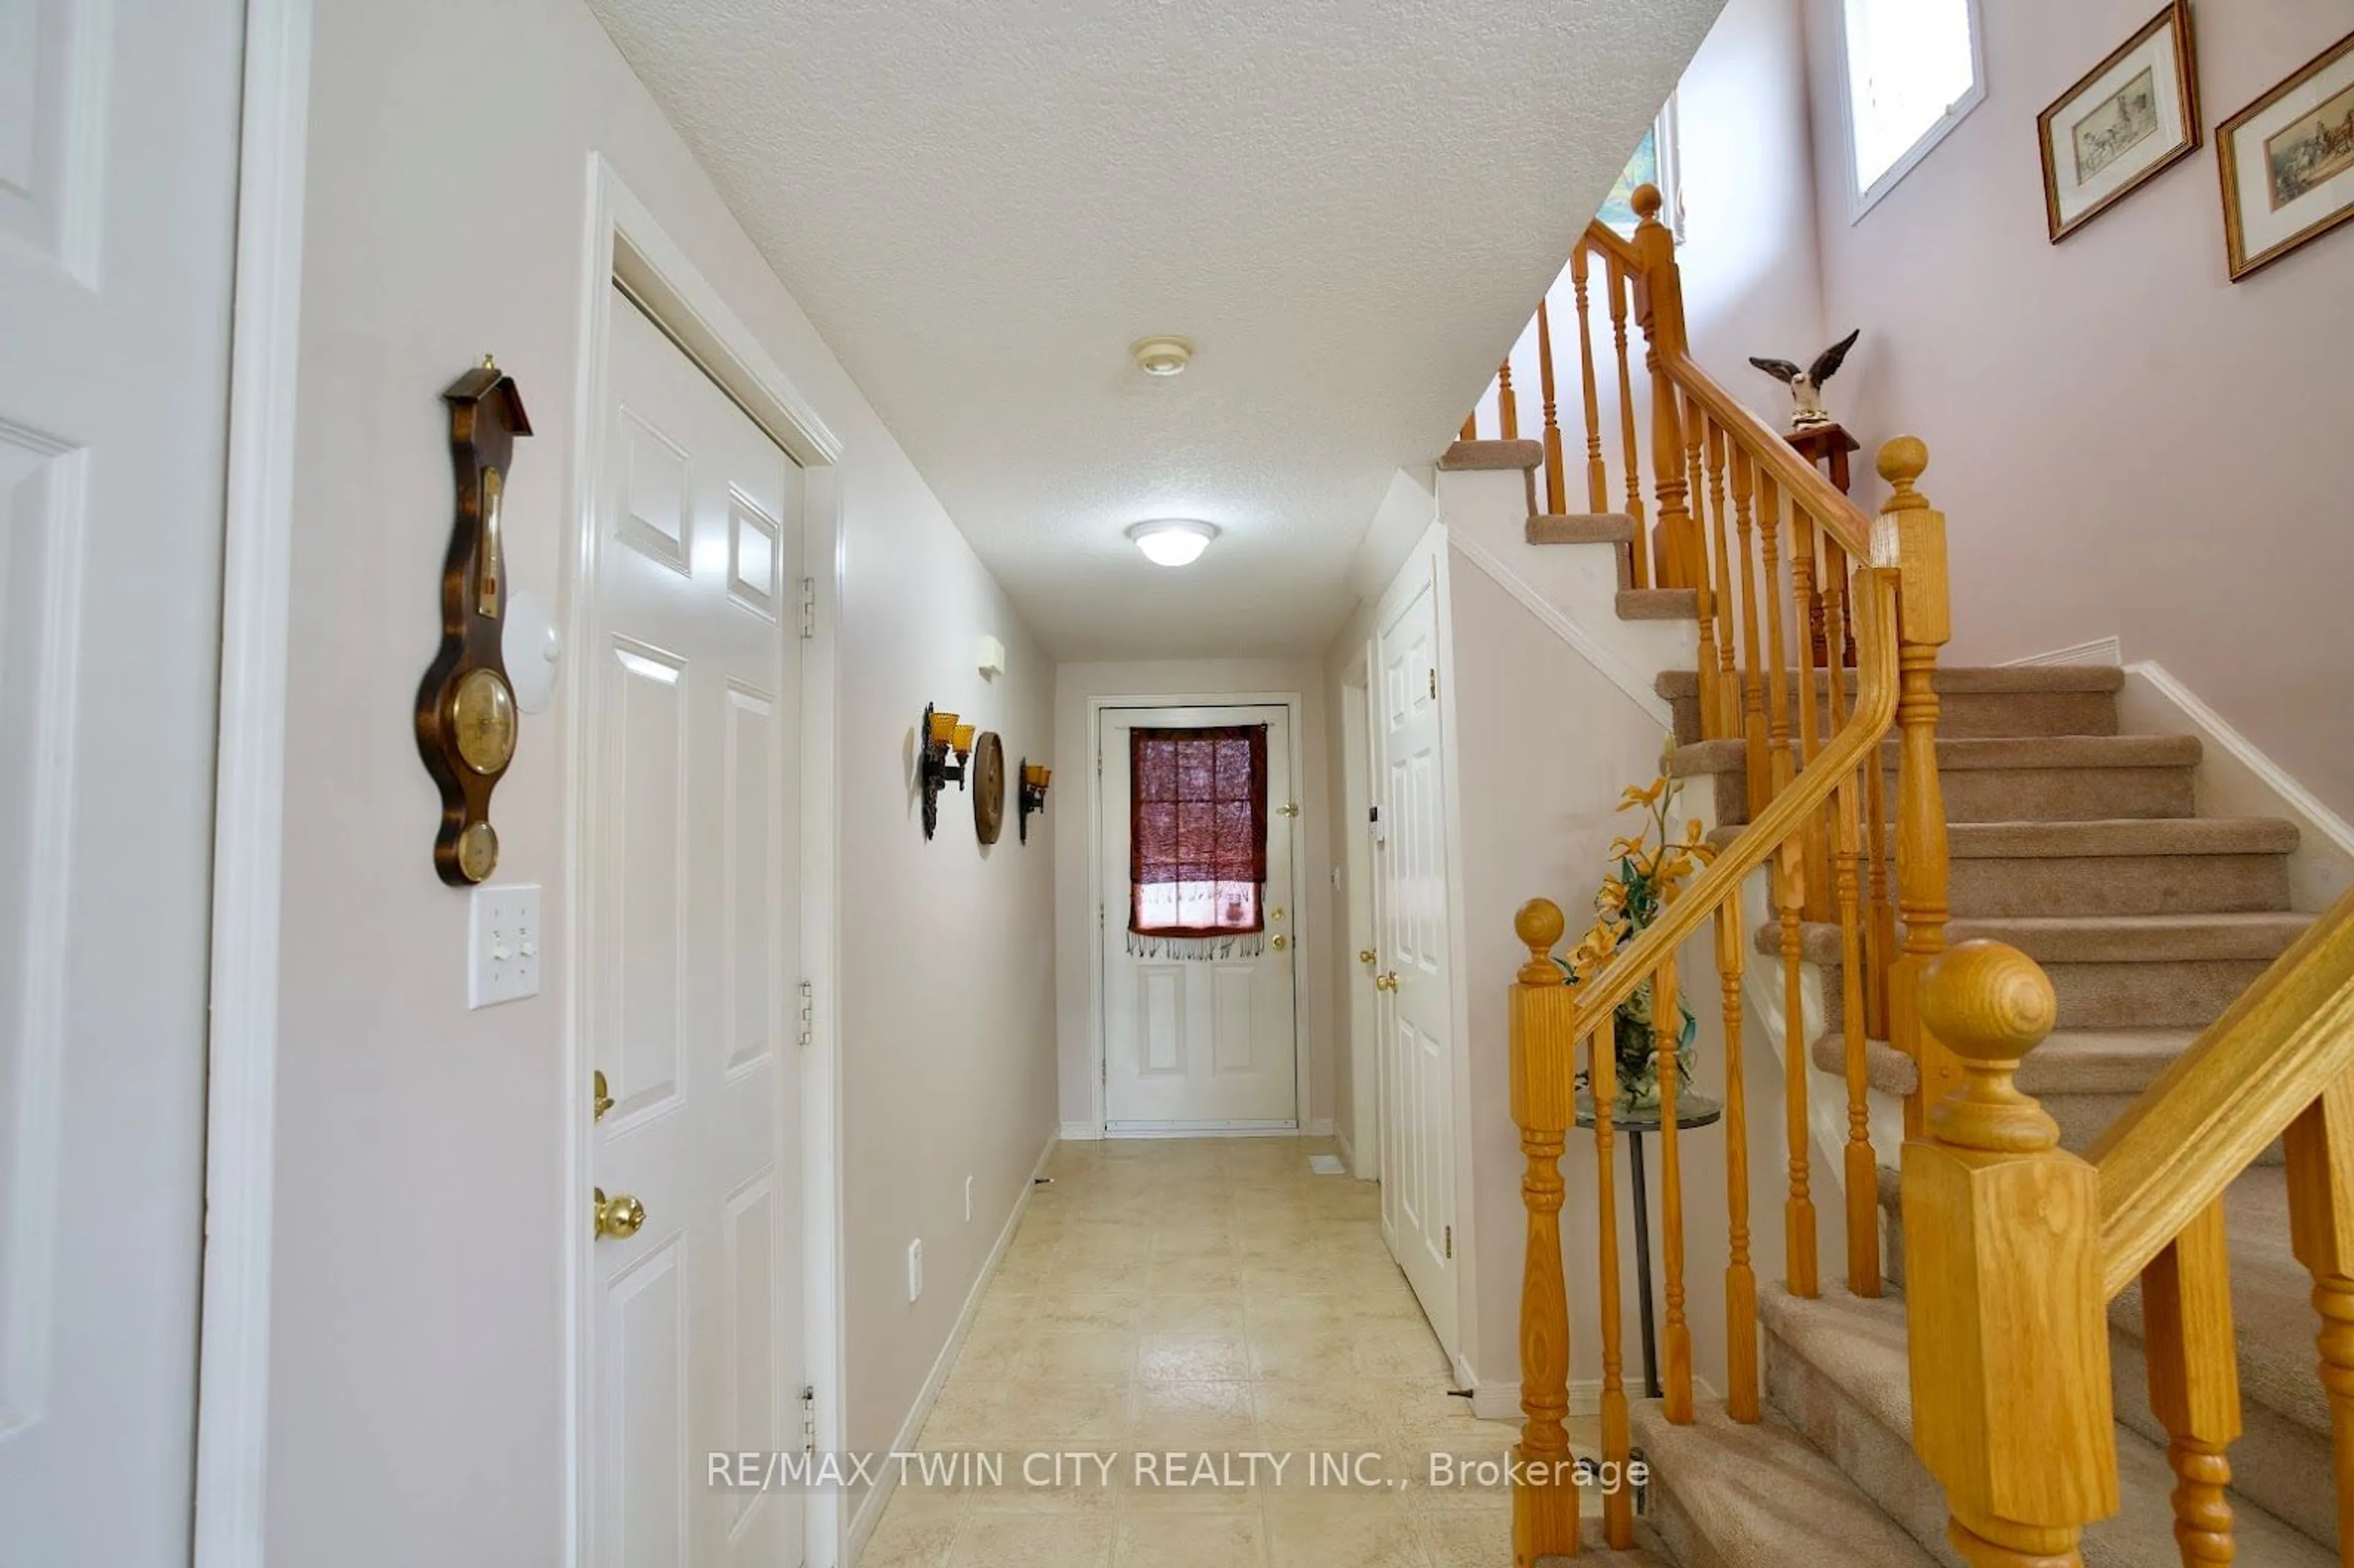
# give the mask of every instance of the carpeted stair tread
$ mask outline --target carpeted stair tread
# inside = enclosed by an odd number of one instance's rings
[[[2028,1058],[2018,1074],[2017,1086],[2024,1092],[2038,1096],[2137,1096],[2144,1090],[2197,1038],[2197,1031],[2183,1029],[2055,1030]],[[1912,1094],[1917,1086],[1918,1075],[1913,1060],[1882,1041],[1867,1040],[1867,1075],[1872,1088],[1898,1097]],[[1843,1033],[1826,1033],[1812,1042],[1809,1057],[1818,1071],[1838,1076],[1845,1073],[1845,1041]]]
[[[1633,517],[1625,514],[1532,514],[1525,525],[1525,541],[1532,546],[1589,544],[1622,545],[1631,543],[1637,531]]]
[[[1439,457],[1437,466],[1441,471],[1513,470],[1532,470],[1543,463],[1543,445],[1533,440],[1458,440]]]
[[[2117,693],[2125,686],[2124,670],[2111,665],[1992,666],[1940,666],[1934,672],[1933,687],[1939,694],[2077,693]],[[1654,686],[1658,694],[1667,700],[1697,696],[1698,672],[1680,669],[1661,672]],[[1828,689],[1829,672],[1816,671],[1816,685]],[[1858,678],[1852,669],[1844,673],[1848,686],[1852,690]]]
[[[1861,1444],[1875,1446],[1872,1482],[1893,1496],[1872,1496],[1877,1504],[1904,1510],[1903,1523],[1915,1537],[1942,1538],[1944,1505],[1911,1452],[1910,1390],[1903,1301],[1896,1295],[1868,1301],[1832,1283],[1817,1300],[1802,1300],[1777,1287],[1760,1292],[1760,1309],[1768,1331],[1768,1356],[1795,1355],[1819,1383],[1780,1366],[1773,1385],[1805,1409],[1788,1413],[1813,1443],[1854,1454]],[[2175,1481],[2161,1447],[2121,1425],[2116,1431],[2122,1508],[2117,1516],[2087,1527],[2082,1549],[2088,1568],[2152,1568],[2179,1563],[2169,1499]],[[2234,1496],[2234,1531],[2243,1562],[2295,1568],[2335,1563],[2334,1554],[2243,1497]],[[1878,1426],[1876,1431],[1858,1431],[1856,1412]],[[1833,1393],[1853,1407],[1841,1411]]]
[[[1655,1473],[1654,1519],[1682,1568],[1786,1568],[1799,1563],[1813,1568],[1928,1568],[1934,1559],[1796,1431],[1773,1420],[1754,1425],[1734,1424],[1716,1404],[1702,1407],[1690,1426],[1669,1424],[1658,1404],[1642,1401],[1631,1412],[1635,1438]]]
[[[1679,588],[1627,588],[1617,592],[1615,609],[1619,619],[1628,620],[1698,620],[1697,590]]]
[[[1941,774],[1953,771],[2076,768],[2105,769],[2195,767],[2201,759],[2203,746],[2196,736],[2096,735],[2071,736],[1939,738],[1935,744]],[[1739,737],[1683,743],[1675,751],[1674,765],[1679,775],[1692,776],[1742,772],[1745,766],[1746,742]],[[1892,738],[1882,745],[1884,768],[1896,768],[1901,742]]]
[[[2298,847],[2300,833],[2295,823],[2280,819],[2184,817],[2092,820],[1956,822],[1948,824],[1949,854],[1953,860],[2066,858],[2117,858],[2169,855],[2288,854]],[[1742,824],[1712,829],[1708,841],[1720,849],[1740,836]]]
[[[1974,939],[1994,939],[2016,948],[2042,965],[2233,961],[2270,962],[2295,942],[2315,920],[2313,915],[2282,910],[2223,914],[2115,916],[2010,916],[1954,919],[1946,929],[1949,945]],[[1835,967],[1841,956],[1840,928],[1833,922],[1804,922],[1800,928],[1804,961]],[[1780,926],[1762,923],[1753,938],[1757,952],[1779,957]]]

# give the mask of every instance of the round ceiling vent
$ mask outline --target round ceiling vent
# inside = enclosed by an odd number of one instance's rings
[[[1186,369],[1193,354],[1193,347],[1188,339],[1178,336],[1160,335],[1142,338],[1131,344],[1130,353],[1140,369],[1149,376],[1163,377],[1178,376]]]

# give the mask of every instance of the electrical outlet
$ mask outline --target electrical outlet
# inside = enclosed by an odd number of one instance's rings
[[[921,1239],[910,1241],[907,1250],[907,1291],[909,1303],[913,1303],[919,1298],[923,1289],[923,1255]]]
[[[968,1224],[973,1219],[974,1211],[975,1178],[969,1174],[964,1182],[964,1218]]]
[[[539,994],[541,988],[541,888],[535,885],[477,885],[471,894],[468,957],[468,1006],[476,1009]]]

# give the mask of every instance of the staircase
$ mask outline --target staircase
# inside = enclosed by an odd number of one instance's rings
[[[1581,1552],[1580,1498],[1548,1467],[1566,1456],[1572,1280],[1598,1299],[1602,1458],[1651,1467],[1646,1517],[1624,1488],[1600,1499],[1602,1543],[1699,1568],[1784,1564],[2354,1563],[2354,895],[2318,918],[2288,909],[2292,824],[2197,816],[2195,739],[2119,735],[2115,669],[1946,669],[1945,520],[1919,488],[1928,452],[1906,438],[1879,454],[1892,497],[1870,518],[1707,376],[1686,354],[1673,248],[1646,189],[1633,241],[1593,227],[1573,254],[1587,513],[1567,511],[1573,461],[1559,422],[1551,323],[1540,307],[1543,439],[1522,444],[1508,366],[1499,377],[1500,442],[1469,424],[1451,459],[1467,467],[1532,452],[1529,542],[1620,549],[1623,615],[1691,619],[1696,664],[1659,679],[1676,718],[1675,770],[1716,792],[1718,859],[1599,969],[1566,980],[1552,958],[1570,922],[1540,898],[1516,922],[1530,956],[1511,991],[1511,1109],[1526,1166],[1522,1339],[1524,1481],[1515,1489],[1514,1563]],[[1659,1073],[1663,1400],[1630,1400],[1625,1383],[1625,1263],[1614,1154],[1614,1015],[1647,984],[1665,1021],[1680,984],[1695,1007],[1721,993],[1724,1054],[1726,1389],[1701,1398],[1687,1305],[1685,1200],[1672,1070]],[[1742,1062],[1769,1023],[1784,1062],[1782,1231],[1789,1278],[1759,1286],[1752,1265],[1751,1127]],[[1580,1206],[1592,1266],[1564,1258],[1564,1156],[1581,1088],[1596,1112]],[[1844,1278],[1820,1280],[1818,1204],[1844,1214]],[[1902,1149],[1874,1144],[1875,1094],[1903,1100]],[[1677,975],[1679,955],[1712,928],[1716,976]],[[1816,1103],[1836,1110],[1836,1160],[1818,1161]],[[1770,900],[1761,929],[1745,929],[1742,889],[1755,883]],[[1608,339],[1586,287],[1600,273]],[[1625,328],[1645,334],[1639,373]]]

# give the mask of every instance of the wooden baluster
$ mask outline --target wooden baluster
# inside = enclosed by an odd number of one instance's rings
[[[1602,436],[1588,292],[1590,249],[1583,236],[1571,253],[1571,267],[1579,336],[1581,380],[1585,418],[1588,511],[1598,514],[1608,511],[1607,479],[1602,454]]]
[[[1511,363],[1508,356],[1500,365],[1498,376],[1500,429],[1502,440],[1519,440],[1516,397],[1512,386]]]
[[[1854,645],[1851,619],[1847,599],[1850,564],[1844,546],[1827,531],[1823,539],[1823,573],[1819,586],[1826,603],[1826,617],[1840,653],[1827,660],[1826,666],[1837,673],[1855,667]]]
[[[1566,511],[1564,446],[1557,416],[1555,376],[1547,303],[1540,298],[1536,315],[1543,407],[1543,438],[1546,513],[1559,515]]]
[[[1768,656],[1766,673],[1769,722],[1767,740],[1770,797],[1777,797],[1787,787],[1797,771],[1791,749],[1791,680],[1786,658],[1782,610],[1779,545],[1780,498],[1778,482],[1762,469],[1757,474],[1759,496],[1757,519],[1761,546],[1763,594],[1766,610]]]
[[[1815,603],[1815,518],[1794,500],[1790,524],[1791,546],[1789,571],[1795,648],[1794,673],[1797,689],[1797,736],[1794,772],[1814,766],[1820,749],[1819,705],[1822,700],[1816,676],[1819,668],[1810,628],[1809,607]],[[1829,854],[1821,811],[1808,817],[1803,833],[1809,896],[1806,915],[1812,921],[1832,917]]]
[[[1889,974],[1896,948],[1894,913],[1889,886],[1888,801],[1882,743],[1864,758],[1866,840],[1869,851],[1866,941],[1867,1000],[1870,1036],[1883,1040],[1892,1039],[1889,1019]]]
[[[1694,1419],[1691,1343],[1686,1307],[1682,1181],[1677,1112],[1681,1071],[1678,1045],[1681,1031],[1681,1010],[1673,953],[1669,954],[1652,978],[1654,1058],[1659,1088],[1662,1186],[1662,1246],[1666,1302],[1664,1341],[1664,1412],[1670,1423],[1689,1424]]]
[[[1525,1161],[1523,1195],[1527,1216],[1520,1332],[1524,1422],[1517,1454],[1522,1461],[1513,1496],[1514,1568],[1533,1568],[1539,1557],[1574,1553],[1577,1545],[1578,1493],[1565,1468],[1571,1456],[1564,1425],[1570,1355],[1569,1323],[1559,1224],[1564,1186],[1558,1164],[1575,1112],[1575,998],[1551,955],[1566,924],[1559,907],[1540,899],[1522,906],[1515,928],[1530,954],[1511,991],[1510,1097]]]
[[[1712,420],[1705,420],[1709,505],[1713,519],[1712,571],[1716,615],[1716,641],[1719,667],[1718,689],[1720,707],[1715,732],[1719,736],[1740,737],[1743,734],[1743,697],[1734,639],[1734,579],[1730,566],[1729,520],[1726,506],[1723,430]]]
[[[1716,958],[1720,975],[1724,1040],[1725,1102],[1724,1117],[1729,1234],[1729,1257],[1725,1282],[1728,1336],[1726,1406],[1734,1421],[1753,1423],[1761,1419],[1756,1289],[1750,1248],[1750,1199],[1743,1046],[1744,948],[1740,899],[1735,895],[1719,906],[1715,916]]]
[[[1656,185],[1638,185],[1631,199],[1639,220],[1634,241],[1642,265],[1638,280],[1640,319],[1647,341],[1646,368],[1651,379],[1653,480],[1659,517],[1654,531],[1655,581],[1661,588],[1698,588],[1701,557],[1689,509],[1679,394],[1664,367],[1667,355],[1681,353],[1685,346],[1683,316],[1672,233],[1658,219],[1663,199]]]
[[[1836,906],[1841,941],[1842,1024],[1849,1129],[1843,1167],[1850,1290],[1861,1297],[1878,1298],[1882,1291],[1876,1155],[1871,1139],[1862,923],[1859,904],[1860,785],[1852,772],[1840,779],[1834,800]],[[1834,690],[1840,673],[1833,671]]]
[[[1711,557],[1705,546],[1706,528],[1702,459],[1704,416],[1695,402],[1687,402],[1680,425],[1685,442],[1683,461],[1691,503],[1693,537],[1697,543],[1695,578],[1698,644],[1696,663],[1699,718],[1702,738],[1718,738],[1729,734],[1719,721],[1723,700],[1717,647],[1716,609],[1718,582],[1710,570]]]
[[[2055,1568],[2081,1563],[2081,1526],[2119,1509],[2105,1299],[2101,1287],[2099,1173],[2058,1145],[2057,1124],[2012,1082],[2020,1059],[2050,1033],[2057,1005],[2048,977],[2026,956],[1997,943],[1967,942],[1941,956],[1921,975],[1917,996],[1927,1027],[1959,1054],[1963,1080],[1930,1109],[1924,1136],[1905,1145],[1902,1181],[1914,1449],[1948,1497],[1948,1543],[1972,1568]]]
[[[2285,1138],[2293,1252],[2315,1280],[2311,1301],[2322,1323],[2317,1339],[2320,1380],[2327,1393],[2332,1415],[2334,1487],[2341,1553],[2354,1542],[2354,1075],[2338,1078],[2291,1127]]]
[[[1737,530],[1742,605],[1742,736],[1744,740],[1745,771],[1750,820],[1754,820],[1771,800],[1772,784],[1766,712],[1766,675],[1761,660],[1756,575],[1753,541],[1752,500],[1753,463],[1750,455],[1735,444],[1732,453],[1732,484]]]
[[[1615,1020],[1605,1019],[1588,1041],[1588,1079],[1595,1113],[1598,1243],[1599,1330],[1602,1342],[1602,1379],[1600,1417],[1604,1459],[1623,1478],[1632,1455],[1630,1414],[1624,1382],[1622,1287],[1616,1199],[1614,1114],[1617,1098]],[[1634,1531],[1633,1489],[1623,1483],[1606,1491],[1604,1499],[1605,1539],[1613,1549],[1625,1550],[1632,1545]]]
[[[1780,848],[1773,878],[1773,890],[1779,918],[1780,951],[1784,973],[1786,1128],[1788,1153],[1788,1192],[1785,1207],[1787,1288],[1793,1295],[1811,1299],[1819,1294],[1816,1212],[1811,1200],[1808,1054],[1802,991],[1803,938],[1801,924],[1805,895],[1803,836],[1792,835]]]
[[[1882,524],[1895,531],[1899,570],[1900,746],[1896,834],[1897,903],[1906,931],[1889,979],[1891,1043],[1916,1061],[1920,1086],[1907,1107],[1907,1134],[1914,1136],[1926,1111],[1960,1083],[1961,1065],[1923,1023],[1916,1002],[1920,973],[1944,948],[1948,910],[1949,839],[1935,748],[1939,704],[1933,685],[1938,650],[1951,637],[1944,518],[1914,487],[1928,463],[1927,448],[1914,437],[1898,437],[1882,447],[1878,470],[1892,487]]]
[[[1608,259],[1606,273],[1617,372],[1619,412],[1625,466],[1626,513],[1635,524],[1634,539],[1630,548],[1630,587],[1647,589],[1652,583],[1649,546],[1646,534],[1646,513],[1643,499],[1628,329],[1628,281],[1623,263],[1615,255]]]
[[[2169,1435],[2168,1457],[2179,1481],[2172,1494],[2175,1534],[2183,1565],[2228,1564],[2235,1560],[2232,1508],[2225,1493],[2232,1477],[2226,1451],[2242,1432],[2242,1407],[2232,1308],[2224,1211],[2220,1199],[2202,1212],[2143,1273],[2146,1347],[2151,1410]]]
[[[1467,418],[1460,430],[1458,439],[1466,442],[1475,441],[1479,439],[1477,431],[1477,405]]]

